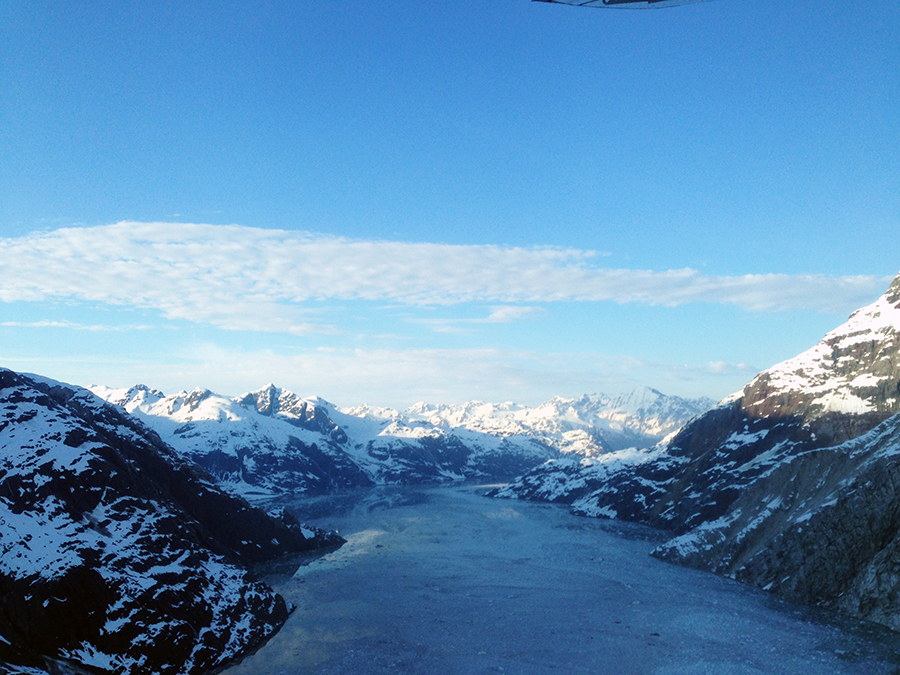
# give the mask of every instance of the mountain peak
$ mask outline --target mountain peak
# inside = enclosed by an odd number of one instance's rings
[[[238,398],[238,402],[246,407],[255,408],[260,414],[271,416],[277,412],[278,404],[281,392],[272,382],[265,384],[262,388]]]
[[[143,384],[137,384],[129,388],[115,389],[98,385],[87,388],[101,398],[121,407],[131,412],[140,405],[151,405],[164,398],[165,394],[161,391]]]
[[[808,420],[830,412],[891,414],[900,410],[900,277],[899,275],[884,294],[873,303],[854,312],[845,323],[829,333],[812,348],[759,374],[743,389],[743,405],[757,415],[797,415]]]
[[[45,378],[33,378],[0,369],[0,401],[6,416],[0,427],[3,469],[0,473],[3,605],[0,672],[55,672],[58,662],[66,672],[131,672],[182,673],[215,672],[237,656],[259,647],[289,616],[285,600],[260,583],[249,580],[242,564],[269,560],[311,549],[316,543],[288,513],[276,519],[223,491],[201,469],[187,462],[144,425],[85,390]],[[114,396],[126,390],[108,390]]]
[[[261,394],[265,393],[271,397],[276,397],[282,390],[273,383],[269,382],[259,389],[256,393]]]
[[[234,399],[237,403],[250,410],[254,410],[263,415],[271,417],[278,415],[290,417],[303,415],[307,405],[300,397],[288,390],[281,388],[270,382],[257,390],[246,393]]]
[[[884,296],[887,302],[894,306],[896,308],[900,308],[900,274],[898,274],[893,281]]]

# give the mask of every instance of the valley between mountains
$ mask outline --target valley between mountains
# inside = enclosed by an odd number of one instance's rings
[[[333,493],[366,486],[508,481],[493,497],[567,504],[578,515],[638,522],[664,532],[651,555],[664,560],[730,577],[796,602],[823,607],[900,630],[900,306],[900,276],[875,303],[861,309],[806,352],[762,372],[738,392],[722,401],[679,399],[645,387],[620,397],[588,395],[575,399],[554,398],[537,407],[476,402],[459,405],[419,404],[405,411],[370,407],[342,408],[318,398],[303,398],[273,385],[231,399],[202,389],[168,395],[141,384],[129,389],[83,388],[3,369],[0,378],[0,673],[202,673],[214,671],[264,644],[290,619],[290,603],[248,572],[255,564],[295,560],[333,550],[344,541],[336,534],[301,523],[289,509],[273,508],[279,497]]]
[[[554,398],[535,408],[509,403],[494,404],[476,401],[458,405],[417,404],[406,411],[365,406],[344,409],[318,398],[301,398],[289,391],[271,385],[232,399],[199,389],[168,396],[140,384],[124,391],[92,386],[92,392],[145,423],[178,452],[206,469],[231,491],[251,498],[383,484],[511,478],[547,460],[565,456],[593,457],[624,448],[651,446],[715,404],[711,399],[687,400],[644,388],[616,398],[594,394],[575,399]]]

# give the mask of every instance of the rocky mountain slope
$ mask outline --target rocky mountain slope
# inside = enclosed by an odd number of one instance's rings
[[[168,443],[212,473],[232,490],[248,496],[322,490],[376,484],[509,477],[563,453],[597,455],[627,443],[649,445],[711,405],[708,399],[687,400],[644,389],[617,399],[596,395],[574,400],[554,399],[537,408],[476,402],[455,406],[416,405],[404,413],[392,409],[364,406],[342,410],[319,398],[304,399],[274,385],[231,399],[201,389],[169,396],[141,385],[123,391],[93,386],[93,392],[140,418]]]
[[[794,601],[827,606],[900,630],[900,576],[897,571],[900,553],[900,413],[864,435],[837,446],[804,452],[788,459],[751,484],[723,517],[702,525],[665,544],[654,553],[657,557],[684,565],[705,569],[756,585]]]
[[[289,607],[265,585],[249,580],[243,565],[338,542],[337,538],[303,528],[285,512],[277,519],[222,491],[210,476],[165,445],[156,434],[86,390],[0,369],[0,672],[141,673],[202,673],[218,667],[266,640],[287,619]]]
[[[342,449],[347,437],[319,408],[290,394],[271,387],[235,400],[200,389],[169,396],[141,385],[125,390],[109,390],[98,386],[91,389],[101,397],[119,406],[157,432],[164,441],[211,473],[231,491],[249,496],[278,494],[289,491],[324,490],[373,484],[371,478]]]
[[[650,449],[619,452],[582,460],[552,462],[533,470],[499,492],[499,496],[540,499],[571,503],[576,511],[588,515],[634,519],[684,535],[658,551],[666,559],[735,576],[795,599],[831,605],[900,628],[894,597],[900,589],[900,576],[891,571],[900,517],[893,502],[900,406],[900,276],[877,302],[854,313],[846,323],[828,334],[815,347],[758,375],[742,390],[687,425],[671,439]]]

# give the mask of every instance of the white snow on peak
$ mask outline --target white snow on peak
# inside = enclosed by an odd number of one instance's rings
[[[444,431],[451,431],[457,434],[466,431],[495,437],[499,439],[531,438],[564,452],[591,456],[637,444],[650,445],[679,428],[688,420],[712,407],[714,402],[709,399],[688,400],[664,395],[652,388],[643,387],[616,397],[599,394],[586,394],[578,398],[555,397],[533,408],[509,401],[498,403],[475,400],[460,404],[434,404],[419,401],[402,413],[394,409],[365,406],[338,409],[341,414],[381,424],[380,434],[401,437],[418,437]],[[355,425],[345,418],[339,425]]]
[[[812,403],[824,412],[864,413],[875,410],[873,400],[860,395],[860,389],[877,387],[886,377],[867,370],[884,358],[890,358],[889,350],[894,350],[900,339],[900,303],[893,295],[893,289],[898,286],[899,276],[887,293],[871,304],[854,312],[844,324],[831,331],[814,347],[765,371],[756,377],[744,391],[765,377],[772,396],[785,391],[802,392],[816,396]],[[872,346],[852,354],[853,348],[866,344]]]
[[[129,412],[140,406],[153,405],[165,396],[161,391],[149,388],[141,383],[132,387],[115,389],[100,385],[92,385],[89,390],[104,400],[124,408]]]
[[[245,407],[236,400],[216,394],[206,389],[197,388],[189,392],[182,391],[170,396],[147,394],[136,387],[126,390],[116,390],[95,386],[90,389],[100,397],[121,406],[157,432],[169,444],[194,454],[205,454],[217,449],[230,456],[238,456],[237,449],[256,443],[272,443],[287,444],[290,436],[312,443],[321,440],[321,434],[292,426],[280,419],[267,417]],[[123,392],[134,394],[129,398],[125,398]]]
[[[200,388],[167,396],[143,386],[120,389],[92,387],[93,393],[124,408],[157,432],[166,442],[194,459],[217,453],[235,458],[251,475],[257,470],[253,459],[259,452],[283,458],[299,451],[294,439],[309,447],[314,446],[354,465],[377,481],[384,472],[401,470],[395,457],[418,452],[420,442],[433,439],[468,449],[474,457],[514,453],[538,463],[561,453],[593,457],[632,446],[649,446],[713,404],[709,399],[688,400],[666,396],[646,387],[616,398],[597,393],[570,399],[556,397],[534,408],[507,401],[500,403],[473,401],[455,405],[419,403],[402,412],[395,409],[364,405],[344,409],[318,398],[301,398],[289,391],[269,384],[260,389],[231,399]]]

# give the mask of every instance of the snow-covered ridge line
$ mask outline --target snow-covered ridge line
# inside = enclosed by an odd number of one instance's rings
[[[655,437],[660,438],[682,426],[686,420],[712,407],[712,399],[687,399],[664,395],[654,389],[642,387],[623,395],[613,397],[602,394],[586,394],[576,399],[555,397],[535,407],[522,406],[509,402],[499,404],[477,401],[456,405],[432,405],[420,402],[406,411],[406,418],[415,421],[426,421],[435,426],[457,429],[464,428],[507,436],[526,433],[558,434],[589,428],[601,431],[612,449],[621,449],[635,444],[619,440],[626,438]],[[571,451],[588,454],[586,446],[578,446],[573,443]]]
[[[788,407],[802,407],[806,415],[811,417],[831,413],[859,414],[873,412],[896,411],[900,405],[900,391],[895,386],[900,370],[897,354],[900,346],[900,275],[884,294],[873,303],[854,312],[844,324],[831,331],[812,348],[765,371],[752,380],[742,391],[748,405],[768,412],[772,398],[791,399],[798,404]]]
[[[286,512],[274,517],[223,491],[210,476],[165,445],[156,433],[86,390],[47,379],[21,375],[0,368],[0,585],[4,610],[0,615],[0,672],[154,672],[163,675],[197,675],[219,667],[271,636],[289,616],[285,601],[262,584],[248,580],[243,565],[338,542],[335,538],[303,528]]]
[[[816,346],[756,376],[748,385],[687,425],[655,449],[605,462],[550,462],[514,480],[496,496],[567,502],[584,515],[635,520],[673,531],[678,536],[656,553],[667,560],[732,576],[794,600],[829,606],[900,630],[900,583],[895,562],[900,556],[900,507],[895,496],[900,490],[900,275],[878,301],[853,313],[845,324],[830,332]]]
[[[459,405],[430,405],[422,402],[405,411],[367,406],[340,408],[320,398],[302,398],[273,384],[231,399],[201,388],[168,396],[141,384],[128,389],[92,388],[93,392],[142,420],[172,446],[213,473],[233,491],[249,496],[270,496],[289,491],[315,491],[382,483],[461,480],[467,478],[506,478],[559,455],[595,456],[626,447],[647,446],[712,405],[711,399],[685,400],[645,388],[617,398],[590,394],[577,399],[555,398],[535,408],[506,403],[471,402]]]

